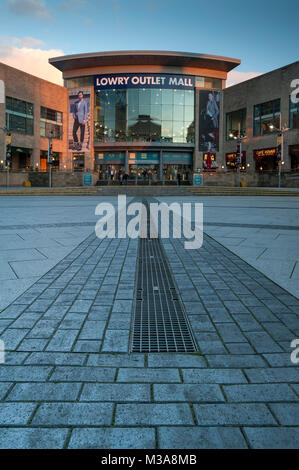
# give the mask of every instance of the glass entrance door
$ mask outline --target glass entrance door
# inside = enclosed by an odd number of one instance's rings
[[[129,179],[137,181],[137,183],[143,183],[152,181],[154,182],[158,180],[159,174],[159,165],[151,164],[145,164],[139,165],[141,164],[134,164],[136,165],[131,164],[129,167]]]

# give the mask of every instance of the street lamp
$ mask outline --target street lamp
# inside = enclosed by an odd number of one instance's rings
[[[48,154],[47,158],[49,174],[49,188],[53,187],[52,186],[52,165],[53,161],[52,157],[53,151],[52,142],[53,134],[53,130],[50,130],[48,137]]]
[[[239,121],[238,128],[238,132],[237,136],[234,136],[235,139],[237,139],[237,186],[240,187],[240,167],[242,163],[242,140],[247,137],[241,133],[241,124]]]
[[[280,111],[280,125],[279,129],[275,127],[272,123],[268,127],[272,130],[270,131],[275,131],[278,133],[277,144],[278,154],[277,152],[278,166],[278,188],[282,187],[281,186],[281,166],[285,164],[283,160],[284,144],[284,133],[288,131],[290,129],[286,127],[282,127],[282,115]],[[279,155],[279,147],[280,145],[281,150]]]
[[[6,127],[0,127],[0,131],[1,129],[4,133],[4,148],[3,146],[4,151],[3,156],[4,164],[6,164],[6,171],[7,169],[6,176],[6,186],[8,189],[9,183],[9,172],[10,160],[7,158],[9,154],[7,154],[7,136],[10,136],[9,131],[10,130]]]

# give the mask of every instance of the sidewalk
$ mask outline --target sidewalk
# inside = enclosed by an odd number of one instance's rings
[[[6,344],[6,362],[0,366],[0,448],[207,448],[299,448],[299,369],[290,360],[290,342],[299,335],[298,311],[299,301],[247,263],[206,234],[202,249],[185,251],[180,239],[163,239],[163,245],[198,346],[198,352],[191,354],[166,353],[130,354],[131,311],[134,300],[135,271],[138,241],[126,239],[100,240],[92,233],[10,305],[0,313],[0,337]]]

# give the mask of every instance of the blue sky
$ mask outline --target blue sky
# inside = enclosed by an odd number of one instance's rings
[[[30,53],[29,49],[39,49],[46,57],[46,51],[68,54],[110,50],[133,49],[153,49],[196,52],[240,58],[243,64],[237,70],[243,73],[263,73],[298,60],[299,41],[298,26],[299,4],[296,0],[272,1],[251,0],[246,2],[231,0],[224,1],[178,0],[0,0],[1,9],[0,60],[9,62],[9,55],[22,54],[17,51],[27,46],[28,62]],[[15,61],[10,64],[15,66]]]

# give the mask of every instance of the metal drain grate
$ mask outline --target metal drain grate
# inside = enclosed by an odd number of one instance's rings
[[[196,348],[191,329],[173,278],[164,249],[159,238],[154,239],[146,238],[139,238],[137,265],[137,274],[133,320],[133,331],[131,339],[131,352],[195,352]]]

